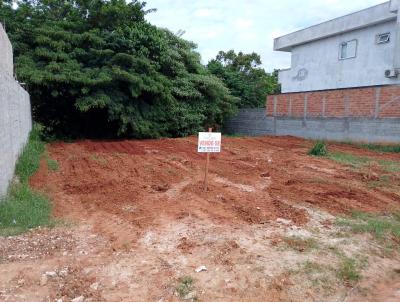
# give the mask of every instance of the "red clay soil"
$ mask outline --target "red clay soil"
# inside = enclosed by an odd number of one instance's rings
[[[60,169],[54,172],[49,171],[44,160],[39,171],[30,181],[33,186],[50,194],[54,203],[54,215],[59,218],[92,223],[97,231],[108,236],[116,248],[128,240],[133,243],[149,226],[156,227],[164,219],[178,220],[188,216],[209,219],[219,224],[258,224],[281,218],[291,220],[298,225],[306,223],[308,219],[306,211],[296,206],[311,204],[335,214],[356,210],[380,212],[391,211],[400,207],[400,194],[380,187],[373,188],[369,185],[372,175],[379,178],[379,170],[371,172],[353,169],[327,159],[308,156],[307,152],[312,143],[308,141],[291,137],[223,138],[222,153],[211,156],[209,191],[204,193],[203,186],[205,155],[196,153],[196,137],[178,139],[115,141],[83,141],[72,143],[55,143],[48,146],[50,157],[58,161]],[[377,159],[400,160],[398,155],[384,154],[358,149],[352,146],[334,145],[330,148]],[[189,249],[190,242],[182,242],[181,249]],[[393,174],[391,179],[398,184],[400,175]]]

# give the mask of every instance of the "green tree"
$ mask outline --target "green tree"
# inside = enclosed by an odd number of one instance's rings
[[[217,127],[235,111],[238,100],[232,96],[221,80],[209,72],[200,62],[200,55],[195,51],[196,45],[177,36],[166,30],[157,28],[145,21],[145,15],[153,10],[145,10],[145,2],[118,0],[83,0],[67,1],[45,0],[20,0],[14,9],[11,1],[0,2],[0,20],[5,20],[7,31],[14,46],[16,74],[19,80],[25,83],[31,96],[34,119],[45,125],[49,132],[58,136],[78,137],[83,136],[123,136],[142,138],[188,135],[209,126]]]
[[[240,98],[239,107],[244,108],[261,107],[265,106],[266,96],[270,94],[280,93],[280,86],[278,83],[277,70],[270,74],[260,67],[262,63],[259,55],[255,53],[247,54],[240,52],[237,55],[234,50],[227,51],[229,52],[220,51],[216,57],[216,58],[210,61],[207,66],[209,71],[221,79],[230,90],[233,95]]]

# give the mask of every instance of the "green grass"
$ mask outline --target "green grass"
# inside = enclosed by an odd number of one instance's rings
[[[354,168],[362,168],[369,165],[373,162],[377,163],[387,172],[393,173],[400,172],[400,162],[385,160],[374,160],[373,158],[354,155],[350,153],[338,152],[328,152],[328,148],[325,142],[321,141],[317,141],[314,145],[312,149],[308,153],[309,155],[318,156],[325,156],[328,158],[341,164],[350,166]],[[368,149],[383,152],[396,152],[400,153],[400,145],[390,145],[368,144],[361,144],[348,142],[344,144],[347,144],[361,148]]]
[[[326,156],[328,153],[327,146],[325,142],[323,141],[317,141],[312,148],[308,153],[309,155],[318,156]]]
[[[16,165],[15,172],[22,184],[23,183],[28,183],[29,177],[33,175],[39,168],[41,157],[45,149],[45,143],[41,141],[40,136],[41,127],[39,125],[35,125],[33,130],[32,130],[28,141]]]
[[[395,172],[400,172],[400,162],[389,161],[387,160],[379,160],[378,163],[382,166],[384,170],[388,172],[392,172],[397,173]]]
[[[180,298],[184,299],[194,290],[193,285],[194,281],[192,277],[188,276],[184,277],[179,280],[179,283],[176,288],[176,292],[177,292]],[[198,300],[195,298],[191,300]]]
[[[370,159],[366,157],[362,157],[347,153],[337,152],[333,152],[328,154],[328,158],[337,162],[341,164],[351,166],[355,168],[360,168],[364,166],[368,165],[371,160]]]
[[[348,153],[338,152],[331,152],[333,153],[328,153],[327,157],[332,160],[344,165],[350,166],[354,168],[361,168],[365,167],[369,165],[373,162],[379,164],[382,169],[387,172],[392,173],[400,172],[400,162],[391,161],[385,160],[375,160],[371,158],[358,156]]]
[[[47,161],[47,165],[49,170],[54,172],[59,170],[59,165],[57,161],[53,159],[49,158],[47,158],[46,161]]]
[[[30,135],[29,140],[20,157],[16,166],[16,180],[11,185],[8,193],[0,202],[0,236],[6,236],[17,235],[35,227],[49,225],[53,223],[50,217],[51,207],[47,198],[43,195],[30,189],[28,181],[30,177],[36,172],[39,167],[41,157],[45,149],[45,145],[40,139],[40,128],[36,124]]]
[[[384,216],[379,216],[375,214],[364,213],[360,212],[355,212],[348,218],[339,218],[337,222],[339,226],[347,227],[355,233],[369,233],[373,235],[377,240],[382,240],[387,242],[392,241],[398,244],[400,243],[400,213],[395,213],[390,215]]]
[[[343,142],[346,144],[354,146],[361,148],[379,152],[390,153],[400,153],[400,145],[395,145],[397,144],[391,145],[378,144],[366,143],[361,143],[347,142]]]
[[[360,274],[358,265],[356,260],[351,258],[345,257],[344,256],[339,266],[337,274],[339,278],[340,279],[346,283],[348,283],[353,284],[361,279],[361,275]]]

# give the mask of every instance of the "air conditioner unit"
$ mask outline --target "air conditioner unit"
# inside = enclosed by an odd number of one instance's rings
[[[399,70],[393,69],[389,69],[385,71],[385,77],[390,78],[397,78],[399,74]]]

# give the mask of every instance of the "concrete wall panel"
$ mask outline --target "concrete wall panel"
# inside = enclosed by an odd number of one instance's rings
[[[301,118],[279,117],[266,117],[264,109],[249,109],[238,112],[238,115],[226,123],[225,128],[225,133],[254,136],[271,135],[277,135],[281,136],[288,135],[312,139],[321,139],[341,141],[349,141],[400,143],[400,118],[380,118],[376,119],[372,118],[331,118],[313,117],[305,119]],[[261,115],[262,119],[258,119]]]
[[[0,116],[0,196],[4,195],[7,191],[8,186],[14,174],[15,164],[28,138],[29,133],[32,127],[30,99],[29,95],[13,78],[12,52],[11,45],[0,24]]]

